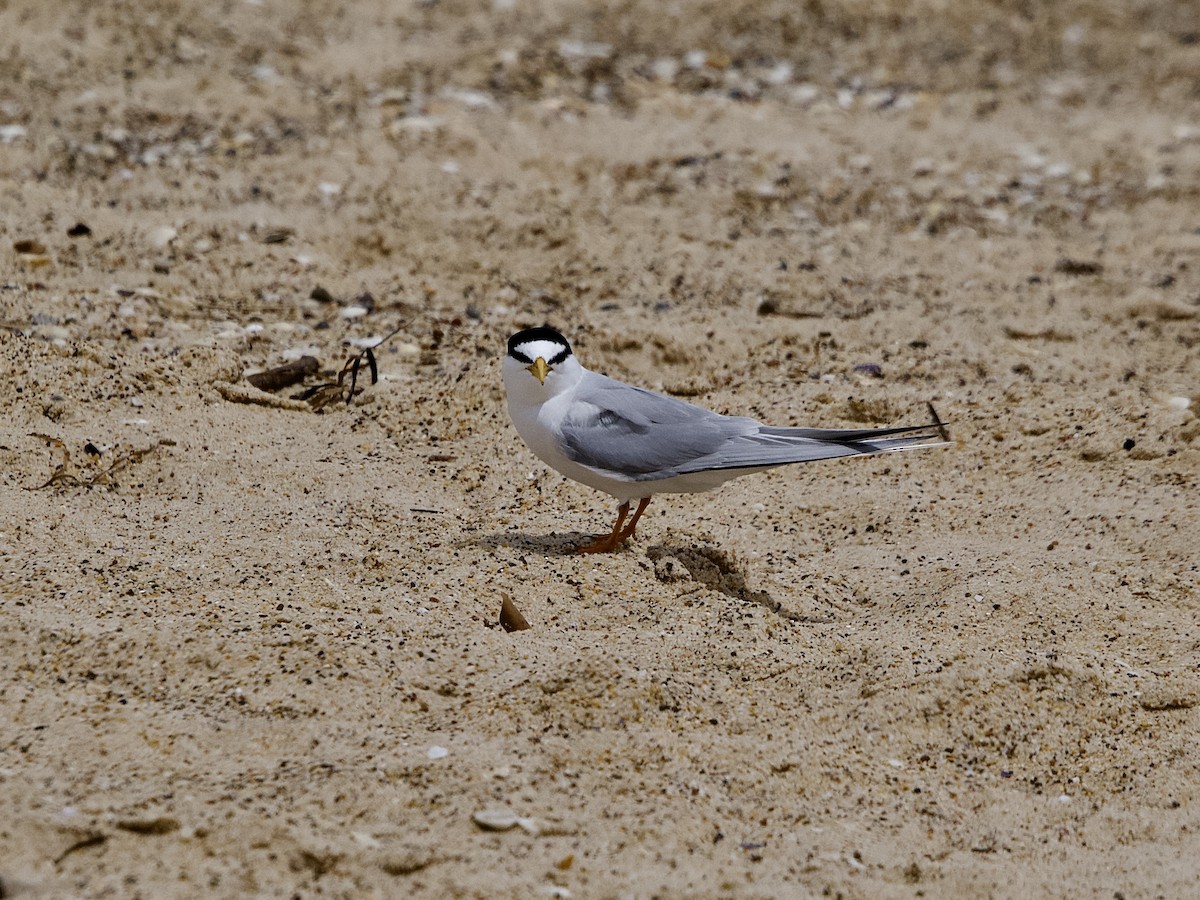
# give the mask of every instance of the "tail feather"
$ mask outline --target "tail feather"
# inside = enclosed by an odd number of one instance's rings
[[[810,440],[847,445],[885,443],[901,446],[937,438],[940,444],[952,443],[947,429],[931,403],[927,403],[932,422],[917,426],[901,426],[877,429],[823,429],[765,426],[758,433],[765,436]],[[888,442],[883,439],[901,435],[905,436]]]
[[[854,455],[868,455],[889,452],[944,447],[954,445],[945,424],[929,403],[931,422],[917,426],[903,426],[875,429],[820,429],[765,426],[688,467],[684,472],[720,469],[754,469]]]

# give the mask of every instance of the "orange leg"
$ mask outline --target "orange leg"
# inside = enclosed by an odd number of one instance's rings
[[[628,539],[633,536],[636,524],[650,501],[649,497],[641,499],[632,519],[627,526],[624,525],[629,509],[629,502],[624,502],[618,508],[618,517],[613,529],[609,534],[598,537],[591,543],[576,548],[576,553],[591,553],[610,552],[616,550]]]
[[[621,535],[621,542],[634,536],[636,526],[639,520],[649,503],[651,498],[646,497],[640,499],[637,507],[631,520]]]

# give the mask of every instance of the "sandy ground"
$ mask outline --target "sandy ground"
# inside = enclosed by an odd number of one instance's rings
[[[0,897],[1184,897],[1200,880],[1200,419],[1200,39],[1187,4],[786,3],[258,2],[0,3],[0,460]],[[952,424],[956,449],[809,465],[738,480],[713,494],[659,498],[623,553],[580,558],[570,548],[612,524],[612,502],[547,470],[521,445],[505,413],[498,363],[511,331],[546,321],[567,333],[586,366],[718,409],[787,424],[839,427],[924,421],[927,400]],[[245,375],[310,353],[331,383],[362,340],[392,332],[351,404],[310,405],[251,389]],[[506,592],[533,627],[509,634],[495,624]]]

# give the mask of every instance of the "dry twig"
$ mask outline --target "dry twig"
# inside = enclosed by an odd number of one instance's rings
[[[56,485],[71,487],[89,487],[97,485],[111,485],[115,483],[114,476],[138,462],[162,446],[175,446],[175,441],[161,438],[157,443],[145,448],[122,450],[111,456],[112,461],[106,469],[97,467],[89,471],[78,470],[72,461],[69,449],[61,439],[41,433],[32,433],[28,435],[45,441],[60,454],[60,459],[47,482],[28,490],[41,490]],[[99,458],[104,454],[89,443],[85,448],[86,452]]]

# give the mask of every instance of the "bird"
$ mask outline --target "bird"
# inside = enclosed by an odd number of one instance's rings
[[[628,542],[653,495],[660,493],[691,493],[711,490],[733,478],[779,466],[831,458],[952,445],[945,426],[929,403],[932,421],[926,425],[846,430],[771,426],[749,417],[725,415],[588,370],[577,360],[566,337],[549,325],[524,329],[511,335],[501,367],[509,414],[519,436],[538,458],[565,477],[608,494],[618,500],[617,519],[612,531],[574,549],[578,553],[614,552]],[[638,502],[630,519],[632,502]]]

